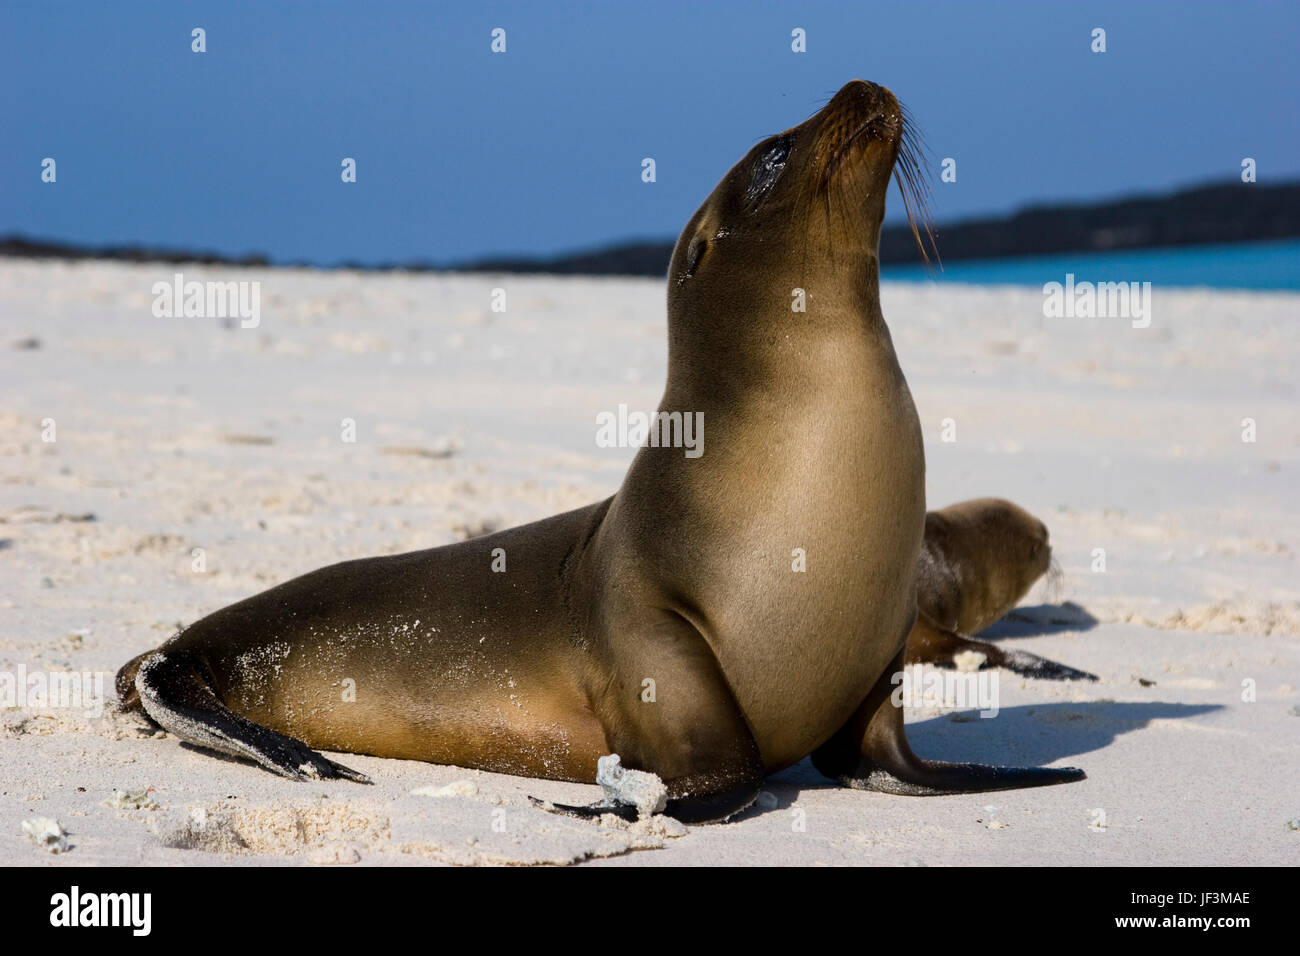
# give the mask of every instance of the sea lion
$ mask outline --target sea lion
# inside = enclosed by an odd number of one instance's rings
[[[1003,617],[1051,567],[1052,555],[1047,528],[1042,522],[1014,504],[1001,499],[985,498],[963,502],[927,514],[917,573],[918,618],[907,642],[907,662],[953,667],[956,655],[972,651],[984,657],[981,667],[1003,667],[1023,675],[1049,679],[1097,680],[1096,676],[1023,651],[1009,651],[971,638]]]
[[[603,502],[530,524],[434,550],[345,562],[304,575],[203,618],[123,669],[117,683],[158,724],[187,741],[250,758],[289,778],[364,778],[312,748],[410,759],[590,783],[601,756],[617,752],[626,768],[656,773],[668,787],[667,813],[686,823],[722,820],[753,802],[765,775],[816,753],[819,767],[849,786],[920,794],[982,791],[1080,780],[1079,769],[1016,769],[922,761],[906,745],[902,712],[888,701],[916,615],[915,572],[924,523],[924,456],[919,421],[880,311],[877,249],[887,187],[897,160],[907,184],[914,161],[902,109],[891,91],[853,80],[807,121],[754,147],[724,178],[687,224],[673,251],[668,278],[668,375],[661,411],[704,414],[709,438],[704,454],[693,457],[663,443],[640,448],[618,493]],[[582,817],[611,811],[599,805],[560,808]],[[505,553],[508,571],[493,571],[494,554]],[[802,289],[806,311],[791,310]]]

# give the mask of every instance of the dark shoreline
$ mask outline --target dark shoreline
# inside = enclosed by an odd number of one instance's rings
[[[1092,252],[1252,241],[1300,237],[1300,180],[1271,186],[1228,181],[1189,188],[1162,196],[1135,196],[1099,203],[1028,206],[1009,216],[959,221],[934,229],[941,259],[947,262],[981,259],[1008,259],[1073,252]],[[459,263],[436,264],[431,262],[385,263],[275,261],[263,254],[232,256],[206,251],[153,248],[139,245],[96,247],[11,235],[0,239],[0,256],[14,258],[91,259],[136,262],[188,263],[258,267],[296,267],[372,271],[541,273],[567,275],[664,276],[673,246],[673,240],[632,241],[550,257],[500,256]],[[880,243],[880,264],[888,266],[921,262],[910,230],[905,224],[884,227]]]

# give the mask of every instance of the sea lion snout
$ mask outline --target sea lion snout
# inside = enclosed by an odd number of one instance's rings
[[[1048,527],[1040,520],[1018,509],[1026,525],[1025,531],[1029,548],[1031,581],[1035,580],[1049,569],[1052,557]]]
[[[846,101],[854,101],[870,105],[877,103],[884,95],[892,99],[893,95],[888,89],[880,86],[876,83],[855,78],[844,85],[832,99],[829,105],[835,105],[842,99]]]
[[[819,145],[824,152],[830,165],[839,165],[855,146],[858,152],[873,143],[895,144],[902,135],[902,111],[900,103],[891,91],[874,83],[855,79],[844,86],[827,104],[820,113]]]
[[[836,191],[851,198],[850,204],[866,199],[868,219],[882,220],[884,212],[884,188],[891,176],[896,176],[910,227],[922,258],[930,262],[931,252],[937,252],[929,223],[928,195],[922,147],[909,113],[890,89],[872,82],[855,79],[846,84],[810,122],[817,124],[813,166],[819,168],[820,191],[824,196]],[[879,229],[873,229],[869,251],[874,255]],[[922,238],[923,230],[930,247]]]
[[[1050,565],[1052,554],[1049,531],[1044,522],[1013,503],[1000,499],[987,499],[978,503],[982,505],[983,533],[994,549],[1003,548],[1010,555],[1027,555],[1024,568],[1028,577],[1024,584],[1026,588],[1047,570]]]
[[[1045,535],[1033,543],[1031,552],[1032,562],[1031,572],[1032,580],[1036,580],[1049,570],[1052,559],[1052,550]]]

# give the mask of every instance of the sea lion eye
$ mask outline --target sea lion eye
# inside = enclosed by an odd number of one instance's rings
[[[686,278],[693,276],[705,251],[707,244],[707,240],[698,236],[693,239],[688,248],[687,253],[687,259],[685,275]]]
[[[750,185],[745,195],[746,203],[752,206],[761,201],[774,185],[784,169],[790,154],[793,137],[783,136],[776,140],[770,148],[759,157],[754,166]]]

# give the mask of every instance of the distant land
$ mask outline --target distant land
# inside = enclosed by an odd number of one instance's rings
[[[1247,184],[1235,180],[1189,188],[1171,194],[1132,196],[1104,202],[1028,206],[1009,216],[963,220],[934,228],[939,254],[943,261],[1012,258],[1074,252],[1091,252],[1293,238],[1300,237],[1300,180],[1274,185]],[[673,246],[673,239],[633,241],[549,257],[500,256],[459,263],[437,264],[426,261],[374,264],[343,262],[330,265],[298,261],[277,261],[258,253],[238,257],[209,252],[136,246],[91,247],[13,235],[0,239],[0,256],[75,260],[100,259],[146,262],[226,264],[241,266],[294,266],[382,271],[462,271],[583,275],[664,276]],[[914,264],[921,260],[908,226],[894,225],[881,230],[880,257],[883,265]]]

